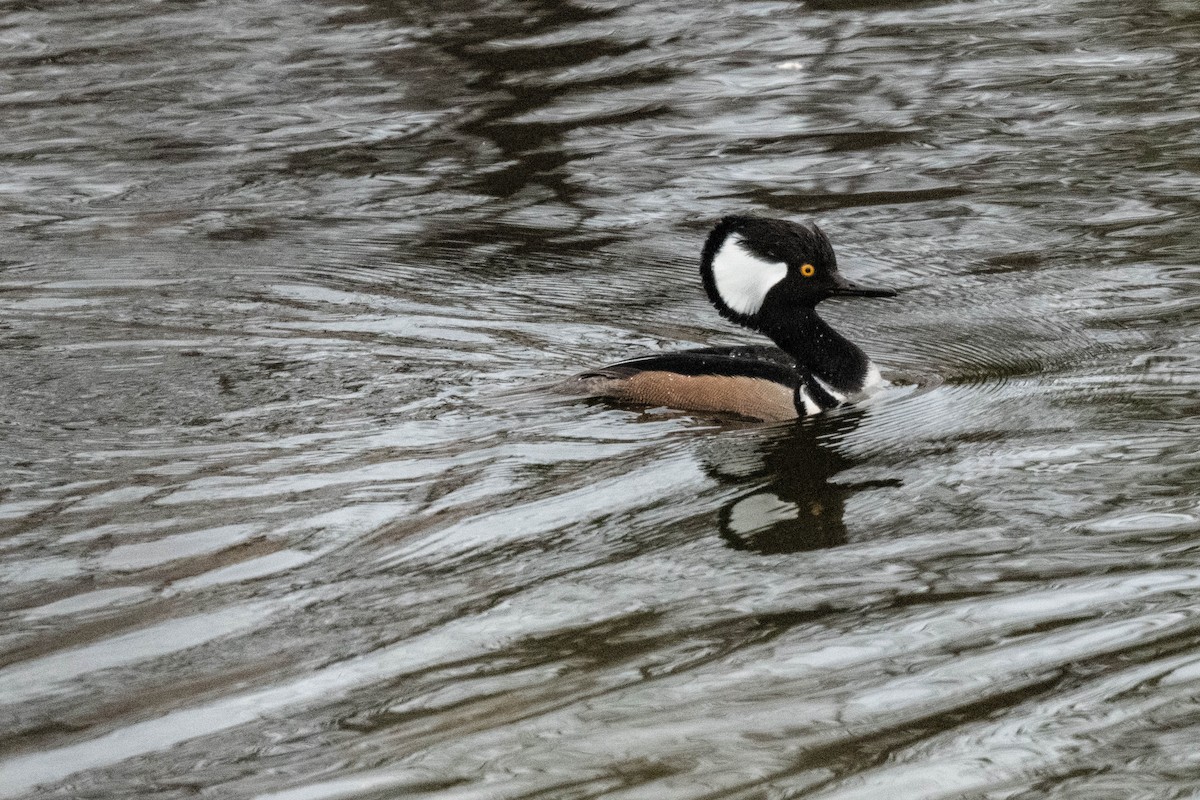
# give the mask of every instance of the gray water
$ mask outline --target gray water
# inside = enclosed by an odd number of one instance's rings
[[[0,527],[0,796],[35,798],[412,798],[1177,798],[1200,793],[1200,321],[1200,10],[1184,0],[989,2],[468,2],[31,2],[9,3],[0,22]],[[794,425],[763,425],[556,398],[539,389],[587,367],[655,351],[753,340],[706,305],[695,266],[711,222],[732,211],[816,220],[832,238],[847,276],[902,291],[895,301],[830,301],[823,312],[886,369],[934,378],[924,390],[898,383],[865,405]]]

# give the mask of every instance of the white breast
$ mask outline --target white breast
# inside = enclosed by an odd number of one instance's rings
[[[756,313],[761,307],[768,291],[787,276],[787,265],[782,262],[773,262],[756,257],[741,246],[741,236],[732,234],[725,239],[712,261],[713,279],[717,292],[724,303],[735,312],[748,315]]]
[[[880,388],[884,382],[877,366],[873,362],[869,364],[863,387],[861,391],[865,393],[871,393]]]

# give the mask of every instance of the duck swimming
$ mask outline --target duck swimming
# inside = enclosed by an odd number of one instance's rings
[[[846,280],[838,271],[834,249],[817,225],[753,216],[726,216],[710,232],[701,254],[701,281],[710,300],[723,317],[768,337],[776,345],[715,347],[644,356],[578,374],[558,386],[562,392],[654,407],[729,414],[765,421],[781,421],[806,417],[864,397],[883,384],[880,372],[861,349],[836,331],[816,313],[816,304],[831,297],[893,298],[894,290],[862,286]]]

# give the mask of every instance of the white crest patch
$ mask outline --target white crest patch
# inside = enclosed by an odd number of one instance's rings
[[[712,267],[714,284],[718,294],[728,307],[738,313],[748,315],[754,314],[760,309],[769,290],[787,276],[787,265],[782,262],[767,261],[753,255],[741,246],[741,236],[732,233],[725,240],[713,258]]]

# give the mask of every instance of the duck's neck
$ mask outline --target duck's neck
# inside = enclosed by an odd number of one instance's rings
[[[762,331],[801,365],[829,386],[846,395],[863,390],[872,366],[866,354],[856,345],[841,335],[817,315],[814,308],[804,308],[788,314],[763,327]]]

